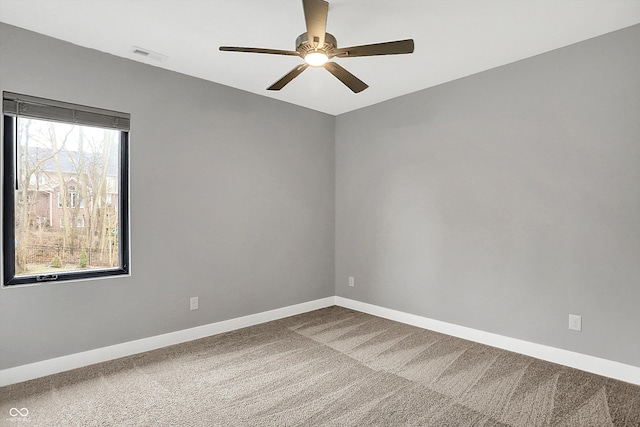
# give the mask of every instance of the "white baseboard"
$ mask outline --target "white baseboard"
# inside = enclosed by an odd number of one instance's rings
[[[340,306],[392,320],[499,348],[634,384],[640,385],[640,368],[617,362],[486,332],[349,299],[337,296],[330,297],[250,315],[174,332],[87,351],[6,369],[0,371],[0,387],[69,370],[193,340],[299,314],[334,305]]]
[[[334,296],[312,301],[219,322],[114,345],[46,360],[16,367],[0,370],[0,387],[61,372],[156,349],[238,329],[303,313],[334,305]]]
[[[335,301],[336,305],[388,319],[480,343],[570,367],[634,384],[640,385],[640,367],[625,364],[570,351],[499,335],[432,319],[345,298],[336,296]]]

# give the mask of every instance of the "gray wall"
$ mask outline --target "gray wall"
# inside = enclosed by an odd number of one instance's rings
[[[131,113],[131,188],[132,276],[128,278],[42,285],[0,290],[0,369],[228,319],[334,295],[334,117],[190,77],[80,47],[0,23],[0,89]],[[193,295],[200,298],[200,310],[189,312],[189,300]]]
[[[0,89],[132,113],[131,170],[132,278],[53,284],[0,290],[0,369],[196,326],[333,295],[338,295],[470,327],[640,366],[640,348],[637,331],[640,320],[640,77],[640,25],[631,28],[338,117],[333,117],[190,77],[129,61],[0,24]],[[583,333],[567,331],[567,313],[583,314]],[[188,311],[190,296],[200,296],[200,310]],[[356,277],[356,288],[346,286],[349,275]]]
[[[336,289],[337,295],[486,331],[640,366],[640,79],[640,26],[636,26],[476,75],[339,116],[336,123]],[[583,333],[568,332],[568,313],[583,315]],[[356,276],[355,288],[348,288],[348,276]]]

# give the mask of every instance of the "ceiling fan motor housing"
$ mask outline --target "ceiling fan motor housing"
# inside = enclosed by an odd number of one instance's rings
[[[335,37],[329,33],[325,33],[325,38],[323,46],[318,46],[317,47],[318,43],[313,41],[309,41],[308,33],[306,32],[297,37],[296,42],[296,51],[300,53],[303,58],[309,53],[314,52],[319,52],[323,53],[329,57],[331,57],[333,52],[337,47],[337,42]]]

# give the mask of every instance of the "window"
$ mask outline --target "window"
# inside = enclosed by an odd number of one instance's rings
[[[68,186],[64,197],[62,193],[58,192],[57,198],[58,202],[58,208],[70,208],[68,207],[74,208],[76,207],[76,203],[79,197],[76,191],[75,186]],[[84,203],[80,201],[79,205],[82,209],[84,207]],[[62,202],[63,198],[67,201],[65,202],[64,207]]]
[[[53,281],[75,280],[129,274],[128,148],[129,114],[83,106],[7,92],[3,92],[3,219],[2,230],[3,252],[3,282],[5,286]]]
[[[84,217],[78,217],[80,218],[76,218],[76,227],[80,228],[84,227]],[[64,222],[64,218],[61,217],[59,220],[59,226],[60,228],[64,228],[65,227]]]

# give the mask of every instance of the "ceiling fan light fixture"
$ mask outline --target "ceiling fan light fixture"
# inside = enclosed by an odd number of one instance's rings
[[[414,41],[410,39],[339,48],[335,37],[326,31],[326,25],[329,8],[329,3],[324,0],[302,0],[306,26],[306,32],[298,36],[295,43],[296,51],[287,50],[260,48],[225,46],[218,47],[222,51],[240,52],[297,56],[304,59],[305,63],[298,65],[269,87],[266,89],[276,91],[280,90],[310,66],[318,68],[322,67],[343,83],[354,93],[358,93],[366,89],[368,85],[349,72],[336,62],[329,62],[330,58],[336,57],[341,58],[404,54],[413,53],[414,49]]]
[[[313,67],[320,67],[324,65],[328,60],[328,55],[321,51],[313,51],[306,54],[304,58],[305,62],[309,65]]]

